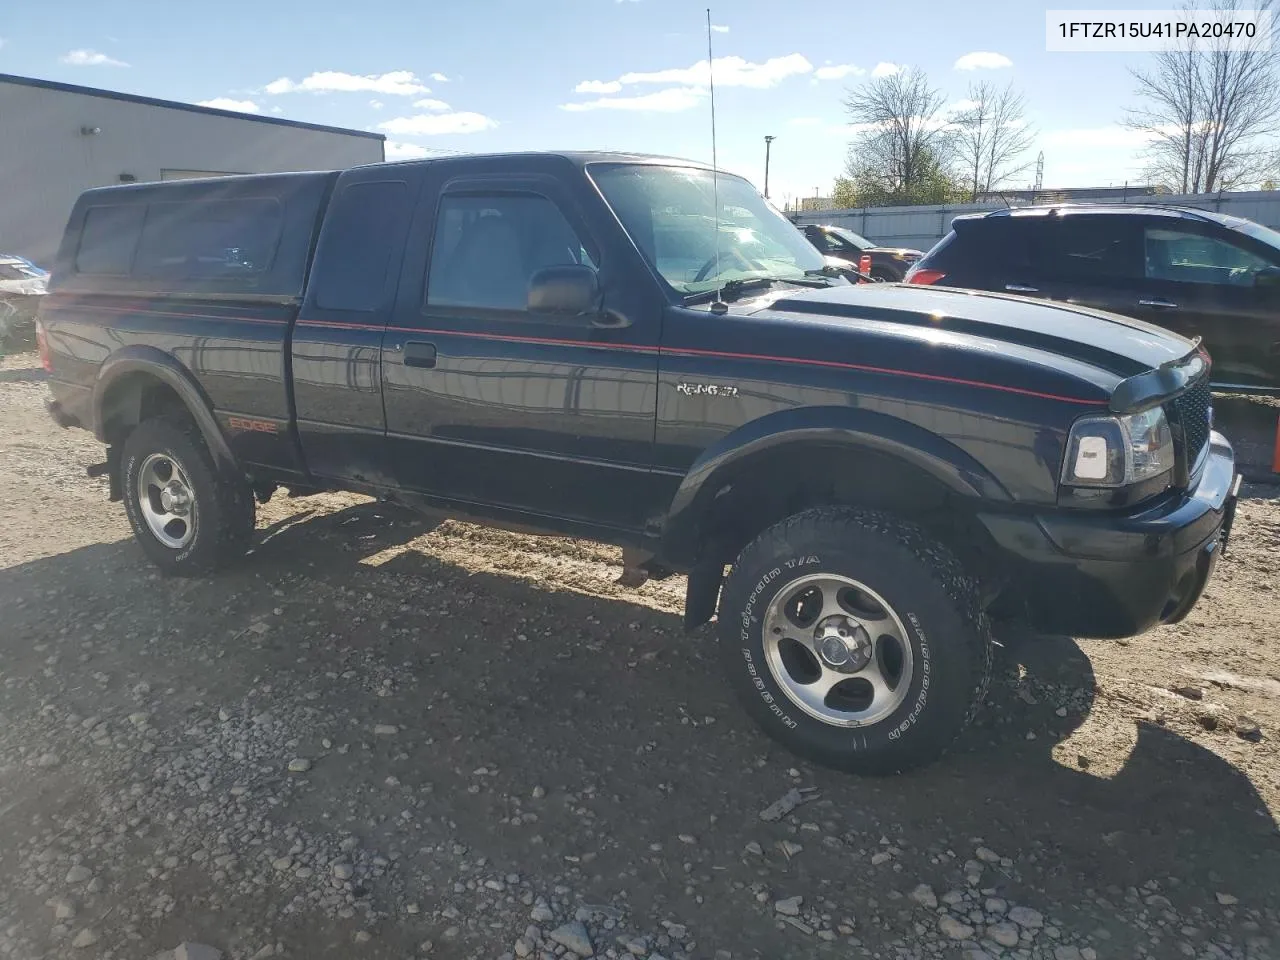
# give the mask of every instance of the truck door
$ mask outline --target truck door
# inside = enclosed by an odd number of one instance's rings
[[[577,524],[638,531],[653,511],[656,487],[650,471],[656,414],[657,351],[661,310],[625,284],[614,237],[592,223],[565,182],[583,172],[560,158],[531,159],[529,173],[499,172],[508,161],[437,161],[413,226],[400,291],[382,359],[390,463],[403,487],[485,512],[515,512],[537,518],[559,518],[551,526],[569,531]],[[594,326],[590,318],[554,319],[526,309],[531,277],[540,269],[572,263],[596,268],[612,327]]]
[[[394,305],[405,241],[423,176],[420,168],[409,165],[401,167],[368,167],[346,172],[338,180],[324,219],[305,300],[293,331],[291,349],[293,394],[300,442],[308,468],[317,477],[381,486],[389,483],[385,467],[385,433],[380,360],[384,330]]]
[[[1151,218],[1145,225],[1144,238],[1147,290],[1135,315],[1167,327],[1190,338],[1200,336],[1213,361],[1213,382],[1255,388],[1280,386],[1280,299],[1276,287],[1258,283],[1259,276],[1280,267],[1276,250],[1242,233],[1210,222]]]

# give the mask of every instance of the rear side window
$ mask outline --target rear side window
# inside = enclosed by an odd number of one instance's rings
[[[145,206],[91,206],[86,212],[75,262],[76,271],[84,274],[126,276],[130,274],[146,214]]]
[[[1139,227],[1133,219],[1117,215],[1096,216],[1069,216],[1040,221],[1031,232],[1031,264],[1038,276],[1054,279],[1079,280],[1137,279],[1143,276]]]
[[[378,181],[353,184],[346,187],[332,205],[326,217],[323,244],[314,270],[316,306],[326,309],[372,313],[381,308],[386,300],[393,255],[400,247],[410,213],[409,187],[405,181]]]
[[[1191,231],[1148,227],[1145,231],[1146,276],[1151,279],[1179,282],[1220,285],[1253,286],[1256,272],[1272,265],[1268,261],[1248,250],[1219,238]]]
[[[134,277],[153,279],[212,280],[241,278],[267,272],[273,263],[283,224],[283,210],[275,198],[253,198],[192,203],[155,203],[148,206],[133,270]]]

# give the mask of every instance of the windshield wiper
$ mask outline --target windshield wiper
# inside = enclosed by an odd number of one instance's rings
[[[830,279],[823,276],[822,271],[806,271],[806,275],[802,277],[789,276],[783,277],[772,277],[766,276],[735,278],[725,281],[720,287],[687,295],[682,302],[687,305],[713,300],[719,295],[729,300],[736,300],[743,292],[754,289],[767,287],[777,283],[787,283],[806,287],[821,288],[832,285]]]

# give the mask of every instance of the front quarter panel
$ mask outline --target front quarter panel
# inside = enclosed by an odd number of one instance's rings
[[[673,518],[687,512],[714,471],[741,451],[788,433],[798,438],[807,430],[849,442],[872,443],[933,473],[960,494],[998,501],[1050,505],[1056,503],[1058,471],[1067,433],[1073,419],[1094,409],[1088,401],[1070,402],[1051,394],[1010,388],[1000,377],[1000,364],[1019,362],[979,355],[974,351],[860,330],[855,323],[834,327],[757,315],[714,315],[704,310],[672,308],[666,316],[659,379],[655,456],[657,469],[684,477],[671,505]]]

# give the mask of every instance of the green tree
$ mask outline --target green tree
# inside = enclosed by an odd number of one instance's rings
[[[860,132],[850,147],[845,174],[853,182],[860,206],[953,202],[961,195],[955,172],[955,129],[945,115],[943,94],[931,86],[923,71],[914,68],[871,79],[848,97],[845,104],[851,124]]]
[[[835,181],[832,198],[834,208],[852,208],[862,205],[860,200],[855,182],[847,177],[837,177]]]

